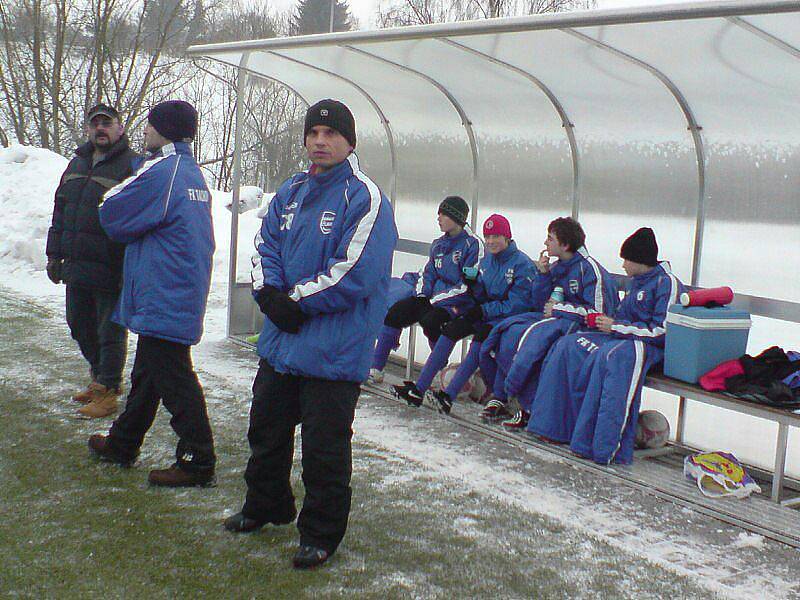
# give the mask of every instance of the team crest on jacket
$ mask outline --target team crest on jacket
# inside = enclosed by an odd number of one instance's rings
[[[513,268],[509,268],[506,272],[505,277],[506,280],[509,285],[512,284],[514,276],[514,270]]]
[[[569,289],[572,294],[577,294],[579,290],[579,281],[574,279],[573,280],[569,280],[569,284],[568,285]]]
[[[459,264],[461,259],[462,254],[460,250],[456,250],[452,255],[452,260],[454,264]]]
[[[333,225],[336,215],[336,213],[332,211],[324,211],[321,216],[319,226],[320,230],[323,234],[328,235],[332,230]]]

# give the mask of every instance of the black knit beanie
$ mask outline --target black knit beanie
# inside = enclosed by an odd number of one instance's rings
[[[644,227],[639,229],[624,241],[621,247],[620,256],[624,259],[649,266],[656,266],[658,263],[658,247],[654,233],[651,228]]]
[[[179,141],[185,139],[194,139],[197,129],[198,115],[194,107],[186,101],[172,100],[160,103],[153,107],[148,114],[147,120],[162,136],[172,141]]]
[[[464,199],[458,196],[447,196],[440,204],[438,210],[438,214],[443,214],[449,217],[463,228],[466,224],[469,211],[469,207]]]
[[[311,128],[318,125],[323,125],[331,128],[339,132],[349,143],[354,149],[356,146],[356,141],[355,120],[349,108],[344,104],[338,101],[331,99],[324,99],[311,106],[307,111],[305,118],[303,138],[304,146],[306,137]]]

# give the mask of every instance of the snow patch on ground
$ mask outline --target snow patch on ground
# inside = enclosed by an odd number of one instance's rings
[[[738,535],[733,545],[738,548],[750,547],[760,549],[764,547],[765,540],[763,536],[756,534],[745,532],[738,533]]]
[[[561,489],[549,488],[513,469],[513,464],[492,463],[481,458],[479,451],[467,453],[458,449],[459,433],[433,440],[423,419],[414,430],[393,421],[367,405],[357,412],[356,435],[372,447],[385,449],[384,458],[415,462],[432,474],[442,487],[461,486],[464,490],[495,497],[515,510],[545,515],[571,529],[576,529],[681,574],[688,574],[709,589],[734,597],[783,597],[793,593],[793,578],[774,573],[747,573],[747,562],[718,548],[711,550],[689,536],[667,539],[655,523],[650,527],[641,524],[648,516],[626,514],[626,506],[590,505],[578,495]],[[0,149],[0,212],[4,217],[4,234],[0,241],[0,281],[63,318],[64,287],[51,284],[45,276],[45,241],[51,217],[53,194],[67,161],[62,157],[46,150],[22,146]],[[255,366],[230,355],[225,337],[230,230],[230,193],[214,191],[212,205],[217,247],[203,341],[194,351],[197,369],[222,385],[229,383],[233,389],[248,390]],[[240,215],[239,265],[247,270],[253,250],[252,239],[260,224],[255,209]],[[733,546],[740,551],[769,550],[761,536],[741,532]],[[226,419],[240,418],[247,413],[248,395],[239,393],[231,402],[241,403],[242,411],[228,411]],[[466,516],[459,524],[467,535],[480,535]],[[404,587],[419,583],[391,576],[387,580]],[[403,485],[403,477],[387,476],[387,485]],[[531,454],[541,460],[558,460],[542,451]],[[246,270],[237,274],[237,280],[250,281]]]

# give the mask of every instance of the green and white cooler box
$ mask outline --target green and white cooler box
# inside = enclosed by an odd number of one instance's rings
[[[702,307],[686,307],[676,304],[669,307],[666,322],[666,332],[664,370],[666,376],[696,384],[701,376],[723,362],[741,357],[746,351],[751,320],[748,312],[731,308],[727,306],[710,308]]]

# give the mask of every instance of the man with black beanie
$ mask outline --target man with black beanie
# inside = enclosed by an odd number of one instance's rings
[[[97,104],[86,113],[87,142],[75,150],[75,155],[64,172],[55,194],[55,204],[46,247],[48,276],[52,282],[66,284],[66,319],[72,335],[90,366],[91,381],[86,389],[73,395],[73,400],[85,405],[78,409],[79,416],[85,418],[107,417],[116,411],[127,347],[127,331],[111,319],[121,288],[124,245],[111,240],[101,228],[98,218],[98,206],[104,193],[130,175],[139,156],[131,150],[117,109],[104,104]]]
[[[129,394],[124,412],[114,422],[107,436],[96,434],[89,438],[89,447],[103,459],[125,465],[135,462],[146,433],[152,425],[160,400],[172,415],[170,423],[178,437],[175,462],[171,467],[150,471],[148,479],[151,485],[173,487],[210,485],[214,482],[215,458],[213,439],[203,392],[192,364],[190,347],[200,341],[210,283],[214,242],[211,214],[211,195],[189,145],[197,130],[197,113],[191,105],[182,101],[167,101],[156,106],[150,111],[145,129],[145,143],[148,155],[135,174],[107,192],[99,209],[100,222],[112,239],[126,244],[123,290],[114,319],[139,335]]]
[[[413,295],[399,300],[389,307],[375,347],[370,373],[370,382],[376,384],[383,383],[383,371],[391,351],[399,346],[402,329],[419,322],[424,334],[431,344],[435,344],[441,334],[443,325],[476,305],[475,301],[469,291],[463,269],[475,268],[483,255],[483,243],[467,226],[469,208],[465,200],[458,196],[448,196],[440,204],[438,210],[438,225],[444,235],[432,242],[428,260],[422,272]]]
[[[257,530],[267,524],[291,524],[297,514],[290,478],[296,424],[301,424],[303,480],[307,491],[297,523],[301,542],[292,562],[295,568],[315,567],[326,561],[336,550],[345,533],[351,504],[351,438],[355,407],[361,383],[367,377],[372,347],[385,310],[393,252],[398,237],[390,202],[361,170],[354,149],[356,144],[355,121],[349,109],[340,101],[325,99],[308,108],[304,129],[304,145],[312,165],[308,171],[298,173],[282,184],[272,200],[256,239],[259,256],[252,271],[254,297],[266,318],[258,340],[259,368],[254,381],[248,436],[251,452],[245,473],[247,492],[243,508],[223,523],[228,531],[240,533]]]
[[[658,263],[658,248],[652,228],[640,228],[623,242],[620,252],[624,269],[631,281],[625,296],[612,316],[595,313],[588,314],[586,321],[589,330],[564,337],[552,347],[543,368],[533,405],[533,414],[527,430],[554,442],[569,443],[572,452],[601,464],[631,463],[643,382],[650,368],[662,361],[664,354],[665,326],[669,306],[677,302],[683,288],[667,262]]]

